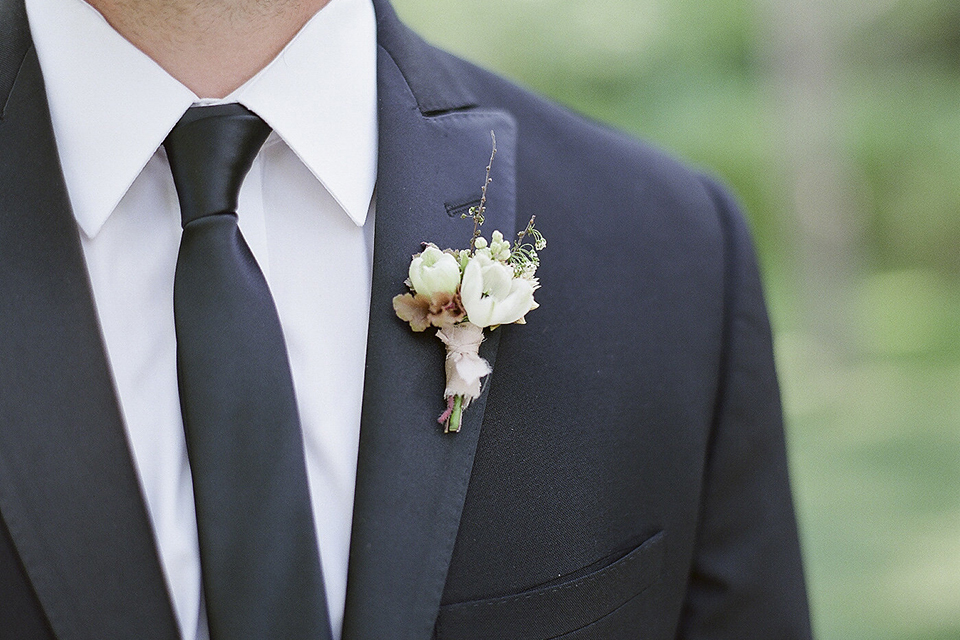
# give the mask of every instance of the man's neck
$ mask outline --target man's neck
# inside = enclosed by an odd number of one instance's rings
[[[314,14],[331,0],[87,0],[118,32],[201,98],[223,98],[258,72],[272,60]]]

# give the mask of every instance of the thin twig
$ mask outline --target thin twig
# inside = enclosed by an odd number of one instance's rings
[[[523,240],[533,227],[535,220],[535,214],[529,221],[527,226],[519,233],[514,246],[520,246]]]
[[[471,250],[475,250],[475,241],[480,235],[480,227],[483,223],[487,190],[488,186],[492,181],[490,175],[493,161],[497,151],[495,133],[491,129],[492,148],[491,155],[486,169],[486,173],[484,183],[482,187],[481,196],[479,207],[475,210],[473,215],[474,225],[473,237],[471,241]]]

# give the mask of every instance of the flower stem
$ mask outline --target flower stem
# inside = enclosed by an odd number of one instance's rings
[[[456,395],[454,399],[453,409],[445,429],[445,433],[454,432],[459,432],[461,426],[462,412],[462,405],[463,397],[460,395]]]

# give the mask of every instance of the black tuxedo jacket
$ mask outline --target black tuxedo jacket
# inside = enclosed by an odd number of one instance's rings
[[[400,24],[386,0],[377,0],[380,146],[373,290],[344,640],[396,639],[689,638],[768,640],[809,637],[809,624],[787,473],[770,333],[747,229],[729,199],[714,184],[653,150],[574,115],[427,45]],[[0,0],[0,594],[0,638],[174,639],[178,633],[113,390],[75,225],[59,168],[42,79],[20,0]],[[410,258],[424,240],[460,249],[468,243],[472,226],[458,214],[478,198],[493,130],[498,142],[485,229],[510,235],[533,214],[550,243],[542,255],[540,305],[524,326],[504,326],[490,333],[481,351],[494,368],[458,435],[442,434],[435,419],[443,409],[443,347],[432,334],[415,334],[392,312],[391,297],[402,292]]]

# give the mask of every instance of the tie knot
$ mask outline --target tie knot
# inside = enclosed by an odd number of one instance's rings
[[[271,131],[270,127],[258,116],[238,103],[205,107],[190,107],[163,142],[166,150],[179,200],[183,225],[203,216],[226,212],[235,213],[241,185],[259,150]]]

